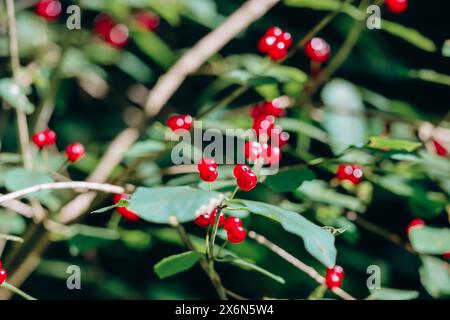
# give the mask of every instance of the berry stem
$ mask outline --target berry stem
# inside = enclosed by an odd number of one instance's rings
[[[237,186],[234,190],[231,196],[230,196],[229,200],[232,200],[235,196],[238,191],[239,191],[239,187]]]
[[[122,219],[122,215],[118,214],[115,212],[114,212],[111,217],[107,224],[107,228],[110,229],[117,230]]]
[[[37,300],[37,299],[26,293],[21,290],[20,289],[5,281],[1,286],[2,287],[9,290],[27,300]]]
[[[62,173],[62,171],[63,171],[67,168],[69,164],[69,160],[65,160],[65,161],[56,172],[58,173]]]
[[[222,250],[225,248],[228,243],[228,240],[225,240],[225,241],[219,249],[219,250],[216,257],[220,258]]]

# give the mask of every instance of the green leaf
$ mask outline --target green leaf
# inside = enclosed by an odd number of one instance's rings
[[[69,245],[73,253],[77,253],[92,249],[98,248],[106,246],[119,239],[120,235],[117,230],[95,227],[84,225],[78,224],[71,227],[71,231],[72,235],[69,240]]]
[[[32,114],[34,111],[34,105],[29,101],[22,88],[18,85],[14,83],[12,79],[8,78],[0,79],[0,95],[3,100],[16,109],[21,110],[27,114]]]
[[[264,182],[277,192],[288,192],[297,189],[302,183],[306,181],[313,180],[315,176],[314,172],[308,169],[304,168],[290,168],[286,169],[280,170],[277,174],[268,176]]]
[[[433,52],[437,50],[436,46],[433,41],[423,35],[416,30],[411,28],[409,28],[397,23],[385,20],[382,20],[382,30],[383,30],[406,41],[415,46],[421,49],[429,52]]]
[[[165,187],[147,188],[139,187],[131,197],[130,202],[130,209],[137,213],[143,219],[155,223],[170,223],[171,217],[175,217],[177,221],[182,223],[191,221],[195,219],[197,214],[203,212],[210,211],[215,207],[219,205],[224,198],[222,194],[215,192],[206,191],[192,188],[188,186],[178,186],[174,187]]]
[[[109,211],[118,207],[127,207],[129,203],[129,201],[125,199],[121,199],[116,203],[112,205],[105,207],[101,208],[91,212],[91,214],[99,213],[103,213]]]
[[[448,75],[439,73],[433,70],[423,69],[420,69],[416,70],[410,70],[408,75],[412,78],[419,79],[421,80],[439,84],[450,86],[450,76]]]
[[[336,258],[336,249],[334,245],[334,236],[329,232],[311,222],[299,214],[270,204],[247,200],[237,200],[247,207],[249,211],[255,214],[261,215],[279,222],[285,230],[302,238],[304,242],[306,250],[313,256],[326,266],[330,267],[334,266]]]
[[[5,183],[5,187],[10,191],[16,191],[27,188],[32,186],[41,184],[54,182],[53,178],[46,174],[41,172],[35,171],[29,169],[19,168],[15,168],[8,171],[4,176]],[[44,191],[40,191],[34,194],[36,196],[44,196],[50,192],[50,190],[46,190]]]
[[[409,237],[412,245],[415,251],[424,254],[442,254],[450,251],[450,229],[446,228],[437,228],[425,226],[418,228],[412,228],[409,233]]]
[[[235,265],[244,269],[247,269],[255,271],[265,275],[270,278],[281,284],[285,284],[285,280],[281,277],[270,272],[250,262],[232,255],[226,255],[220,258],[222,259],[218,261],[221,262],[227,262],[231,264]]]
[[[168,69],[172,65],[176,59],[176,57],[171,50],[155,33],[146,31],[137,30],[130,33],[134,41],[139,48],[159,65],[164,69]]]
[[[419,292],[417,291],[407,290],[403,290],[388,288],[379,288],[381,289],[377,289],[371,290],[371,294],[365,299],[370,300],[410,300],[415,299],[419,296]]]
[[[165,258],[160,261],[154,266],[154,270],[160,279],[164,279],[166,278],[187,270],[193,267],[200,259],[203,255],[202,253],[195,251],[189,251],[183,253],[170,256]]]
[[[143,141],[135,143],[125,154],[126,159],[127,158],[135,158],[149,156],[149,155],[163,151],[166,149],[165,144],[161,142],[152,140],[146,140],[148,141]]]
[[[450,39],[446,39],[448,40],[445,40],[441,51],[442,51],[442,55],[446,57],[450,57]]]
[[[421,256],[422,265],[419,270],[422,284],[429,294],[435,298],[442,298],[450,296],[450,273],[449,268],[447,263],[437,258],[429,256]]]
[[[370,137],[369,146],[370,147],[378,149],[386,149],[398,151],[403,151],[412,152],[422,146],[421,143],[403,140],[394,139],[390,139],[385,137],[379,136]]]
[[[138,57],[131,53],[127,51],[123,51],[119,57],[118,61],[116,63],[117,67],[127,74],[135,80],[144,84],[149,82],[153,77],[153,71],[142,61]]]
[[[120,234],[121,240],[127,247],[137,250],[141,251],[146,249],[151,246],[152,242],[152,239],[150,235],[146,232],[139,230],[119,230]]]
[[[13,212],[9,212],[8,210],[0,209],[0,225],[1,230],[11,234],[21,234],[25,231],[26,225],[26,223],[24,217]]]
[[[346,208],[354,211],[363,212],[365,211],[365,207],[363,203],[357,198],[339,193],[333,189],[327,188],[327,185],[323,181],[317,180],[304,182],[295,193],[299,197],[306,200],[312,200],[317,202],[329,204],[335,206],[339,208]]]

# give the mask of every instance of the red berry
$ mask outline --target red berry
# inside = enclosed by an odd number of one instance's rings
[[[226,231],[231,231],[237,228],[238,227],[242,227],[242,221],[241,219],[237,217],[229,216],[224,220],[223,227]]]
[[[325,281],[327,288],[330,289],[341,286],[342,281],[344,277],[344,272],[343,268],[339,266],[336,266],[332,268],[327,268],[326,272]]]
[[[269,48],[267,53],[273,60],[277,61],[283,59],[287,54],[287,47],[285,43],[280,41],[279,41]]]
[[[246,165],[242,164],[237,164],[233,170],[233,174],[235,178],[236,178],[243,173],[248,172],[252,172],[251,168]]]
[[[414,228],[421,227],[425,226],[425,221],[419,218],[416,218],[412,220],[407,227],[407,234],[409,235],[412,229]]]
[[[348,180],[352,182],[355,185],[359,184],[362,180],[363,176],[363,168],[357,165],[344,164],[340,164],[338,168],[336,173],[336,177],[340,180]]]
[[[280,28],[275,26],[271,26],[273,27],[268,28],[265,35],[268,36],[273,36],[278,37],[282,35],[283,34],[283,30]]]
[[[263,110],[262,110],[265,115],[271,115],[275,117],[279,117],[284,116],[286,112],[285,109],[289,103],[289,99],[285,97],[280,97],[268,102],[267,102],[262,106]]]
[[[45,129],[42,133],[43,133],[46,139],[46,145],[56,144],[54,143],[56,143],[57,136],[55,131],[49,129]]]
[[[442,257],[447,260],[449,260],[450,258],[450,251],[448,252],[443,253]],[[1,269],[1,265],[0,267]]]
[[[252,128],[255,130],[258,135],[263,134],[265,134],[274,128],[275,122],[275,117],[274,117],[270,115],[265,115],[259,117],[255,119],[254,120]]]
[[[258,47],[259,51],[263,53],[267,53],[271,47],[275,45],[276,41],[277,40],[275,36],[265,36],[261,38],[258,43]]]
[[[286,45],[286,48],[289,48],[292,44],[293,41],[292,38],[291,34],[287,32],[284,32],[279,38],[278,36],[278,40],[282,42]]]
[[[245,191],[249,191],[253,189],[256,186],[257,182],[257,177],[252,171],[249,171],[245,172],[241,172],[236,178],[238,187],[243,190]]]
[[[167,122],[168,127],[169,127],[174,131],[179,129],[190,130],[192,127],[193,122],[193,118],[189,115],[188,114],[184,114],[182,115],[174,115],[170,117],[169,118]]]
[[[99,35],[103,40],[107,40],[109,37],[110,32],[113,27],[114,27],[115,23],[111,16],[107,15],[109,14],[102,13],[95,18],[94,23],[94,29],[95,33]]]
[[[280,162],[281,158],[281,152],[279,147],[273,146],[269,144],[263,144],[263,155],[265,164],[274,165],[278,164]]]
[[[313,61],[320,63],[322,63],[328,60],[330,56],[330,47],[326,41],[320,38],[313,38],[306,43],[305,48],[306,55]]]
[[[154,13],[150,11],[144,11],[137,13],[135,17],[137,23],[143,28],[152,31],[156,30],[159,26],[160,20],[159,16]]]
[[[42,148],[46,145],[46,137],[44,133],[42,132],[40,133],[33,134],[32,139],[34,143],[37,147]]]
[[[201,214],[203,215],[199,215],[194,221],[197,225],[201,227],[205,227],[209,226],[210,222],[210,218],[208,214]]]
[[[262,146],[259,142],[253,141],[248,141],[250,142],[246,142],[244,146],[244,154],[246,159],[250,161],[254,161],[260,157],[263,151]]]
[[[80,143],[73,143],[66,147],[65,151],[67,160],[70,162],[74,163],[85,155],[85,151],[84,146]]]
[[[448,151],[442,144],[435,140],[432,141],[435,148],[435,153],[440,156],[444,157],[448,155],[449,153]]]
[[[242,226],[238,226],[228,231],[227,232],[227,237],[229,242],[234,243],[239,243],[245,240],[246,236],[246,231]]]
[[[209,214],[209,224],[212,226],[214,226],[217,215],[217,208],[216,208],[211,212]],[[225,217],[223,213],[221,213],[219,218],[218,227],[222,227],[224,225]]]
[[[37,3],[36,8],[36,13],[43,18],[48,21],[53,21],[57,19],[61,15],[62,7],[61,2],[56,0],[42,0]]]
[[[209,158],[205,158],[201,160],[197,166],[197,168],[200,174],[200,178],[204,181],[209,182],[215,181],[218,177],[217,164],[214,159]]]
[[[408,7],[408,0],[386,0],[386,5],[389,11],[395,14],[399,14],[405,12]]]
[[[131,210],[127,207],[116,207],[116,211],[121,215],[127,220],[133,222],[139,220],[139,217],[135,212]],[[120,200],[125,199],[129,199],[129,195],[125,194],[115,194],[113,197],[113,203],[115,204],[119,202]]]
[[[0,268],[0,285],[2,285],[5,281],[7,277],[7,272],[5,270]]]
[[[129,35],[129,31],[127,26],[123,24],[116,24],[110,31],[108,38],[106,39],[108,43],[117,48],[123,48],[128,42]]]
[[[271,131],[271,138],[272,144],[274,144],[281,148],[282,147],[288,143],[290,136],[288,132],[282,131],[282,128],[276,128]]]

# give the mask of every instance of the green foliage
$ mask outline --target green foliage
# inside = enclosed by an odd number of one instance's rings
[[[313,180],[315,176],[314,172],[308,169],[302,168],[286,168],[288,169],[280,170],[277,174],[266,177],[265,183],[277,192],[286,192],[296,190],[303,182]]]
[[[414,228],[409,232],[409,236],[412,245],[415,251],[422,254],[442,254],[450,251],[450,229],[446,228],[436,228],[426,226],[419,228]]]
[[[203,254],[199,252],[193,251],[190,251],[179,254],[170,256],[165,258],[160,261],[154,266],[154,270],[160,279],[166,278],[188,270],[194,266],[199,260]]]

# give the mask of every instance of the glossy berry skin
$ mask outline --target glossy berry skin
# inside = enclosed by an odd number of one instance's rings
[[[60,1],[56,0],[42,0],[37,3],[36,8],[36,13],[43,18],[48,21],[54,21],[58,19],[61,14],[62,10],[62,6]]]
[[[435,140],[432,141],[435,149],[435,152],[438,156],[445,157],[450,153],[448,151],[442,144]]]
[[[277,127],[270,131],[270,137],[272,144],[279,147],[280,148],[287,144],[289,140],[290,136],[288,132],[283,131],[281,127]]]
[[[237,217],[230,216],[224,219],[223,228],[227,231],[231,231],[238,227],[242,227],[242,221],[241,219]]]
[[[227,238],[230,243],[234,243],[235,244],[240,243],[245,240],[247,231],[241,226],[238,226],[228,231],[227,232]]]
[[[266,32],[264,36],[259,40],[258,44],[258,48],[260,52],[265,53],[274,60],[279,60],[284,59],[286,55],[288,50],[292,44],[292,36],[288,33],[277,27],[270,27]]]
[[[216,180],[218,176],[217,164],[214,159],[208,158],[203,158],[199,163],[197,166],[200,176],[201,179],[206,182],[212,182]]]
[[[182,114],[184,115],[174,115],[168,118],[167,122],[167,126],[173,130],[174,131],[179,129],[190,130],[191,130],[193,123],[193,119],[190,115],[186,114]]]
[[[135,212],[131,210],[127,207],[116,207],[116,210],[122,217],[131,222],[135,222],[135,221],[139,220],[139,217]],[[113,203],[115,204],[119,202],[120,200],[124,199],[128,200],[129,199],[129,195],[125,194],[115,194],[113,198]]]
[[[305,52],[309,59],[315,62],[319,63],[323,63],[327,61],[329,59],[331,50],[329,45],[326,41],[321,38],[315,37],[317,38],[313,38],[306,43],[305,48]]]
[[[338,168],[336,174],[337,179],[341,181],[346,180],[347,180],[351,182],[355,185],[359,184],[362,180],[363,176],[363,168],[357,165],[344,164],[340,164]]]
[[[280,162],[281,158],[281,151],[279,147],[273,146],[269,144],[263,144],[263,155],[265,164],[274,165],[278,164]]]
[[[271,101],[266,101],[262,103],[257,104],[251,108],[251,115],[254,119],[262,116],[266,116],[270,115],[275,117],[279,117],[284,116],[286,112],[285,109],[286,108],[288,104],[288,100],[284,97],[280,97],[275,99]]]
[[[262,146],[259,142],[253,141],[249,141],[245,143],[244,148],[244,154],[245,158],[249,161],[254,161],[258,159],[261,155],[263,151]]]
[[[256,131],[257,135],[266,134],[271,130],[274,128],[275,124],[275,117],[274,117],[270,115],[264,115],[254,119],[252,129]]]
[[[217,208],[214,209],[214,210],[209,213],[209,224],[212,226],[214,226],[217,215]],[[218,227],[222,227],[224,225],[225,217],[223,213],[221,213],[219,219],[218,223]]]
[[[238,187],[243,190],[245,191],[249,191],[253,189],[257,184],[257,176],[251,171],[247,171],[249,172],[243,172],[236,177]]]
[[[137,13],[135,16],[135,21],[136,21],[138,25],[147,30],[152,31],[156,30],[160,24],[160,20],[159,16],[154,13],[150,11],[144,11]]]
[[[7,277],[7,272],[3,269],[0,266],[0,285],[2,285],[5,281]]]
[[[128,42],[129,34],[128,27],[123,24],[118,24],[114,21],[112,17],[106,14],[99,14],[95,19],[94,25],[94,29],[95,33],[99,35],[105,42],[118,49],[125,47]]]
[[[343,268],[339,266],[336,266],[332,268],[327,268],[326,273],[325,279],[325,283],[328,289],[332,289],[336,287],[340,287],[343,279],[344,277],[344,272]]]
[[[199,215],[194,221],[198,226],[203,227],[208,227],[210,224],[210,218],[208,214],[201,214],[203,215]]]
[[[407,234],[409,235],[412,229],[415,228],[422,227],[426,225],[425,221],[419,218],[416,218],[412,220],[407,227]]]
[[[80,143],[73,143],[66,147],[65,151],[67,160],[68,161],[72,163],[76,162],[77,161],[85,155],[85,151],[84,146]]]
[[[57,136],[55,131],[49,129],[45,129],[42,133],[44,134],[46,142],[46,145],[51,145],[56,143]]]
[[[243,164],[239,164],[234,167],[233,172],[234,177],[236,178],[242,174],[246,172],[252,172],[251,168],[248,166]]]
[[[42,132],[40,133],[33,134],[32,139],[34,144],[39,148],[43,148],[46,144],[46,137],[44,133]]]
[[[402,13],[407,10],[408,6],[408,0],[386,0],[385,2],[386,6],[390,12],[395,13],[393,14],[398,14]]]

